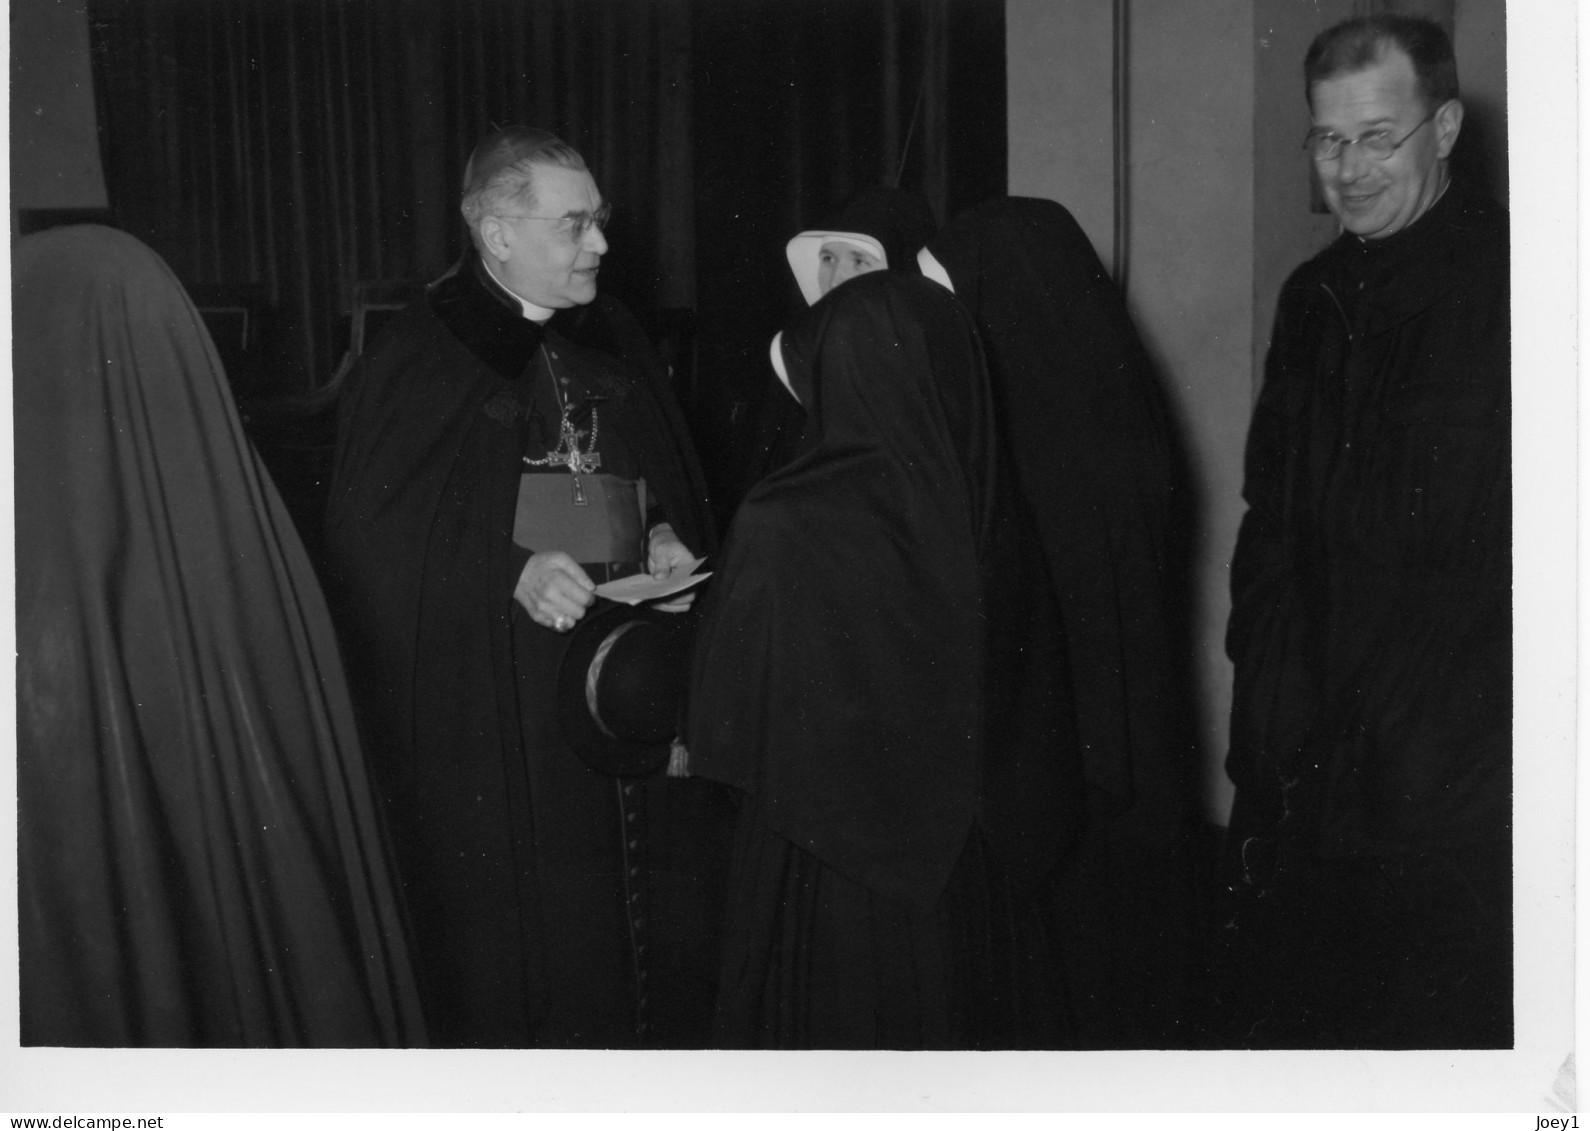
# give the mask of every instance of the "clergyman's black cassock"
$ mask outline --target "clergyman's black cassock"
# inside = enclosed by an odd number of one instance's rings
[[[713,804],[708,783],[656,778],[619,781],[587,770],[561,740],[554,718],[555,676],[567,639],[531,623],[511,595],[528,552],[511,543],[538,354],[544,341],[600,404],[600,429],[621,438],[661,510],[693,552],[709,553],[714,539],[701,475],[662,370],[632,317],[608,297],[557,315],[543,333],[470,256],[382,334],[351,376],[339,418],[339,443],[327,514],[328,573],[373,770],[384,798],[414,923],[420,979],[434,1042],[453,1045],[610,1047],[701,1043],[711,975]]]
[[[1345,233],[1291,275],[1279,296],[1264,385],[1250,428],[1245,458],[1245,514],[1232,563],[1232,613],[1226,642],[1235,674],[1228,773],[1237,788],[1227,840],[1213,976],[1215,1037],[1241,1047],[1507,1048],[1513,1042],[1511,412],[1509,226],[1507,213],[1477,186],[1458,176],[1415,223],[1376,240]]]

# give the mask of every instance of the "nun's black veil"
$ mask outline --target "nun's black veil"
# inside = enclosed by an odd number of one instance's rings
[[[199,315],[164,262],[131,235],[88,225],[53,230],[19,240],[14,253],[18,705],[18,846],[21,1042],[78,1046],[350,1046],[424,1043],[415,985],[331,623],[311,566],[285,508],[243,432],[225,377]]]
[[[783,335],[791,384],[812,419],[802,451],[752,489],[737,513],[697,643],[690,747],[692,770],[754,794],[773,828],[856,880],[893,897],[931,906],[950,871],[973,817],[979,708],[980,565],[994,485],[992,431],[975,331],[950,297],[931,284],[879,272],[838,287]]]
[[[1030,629],[1053,610],[1025,605],[1008,490],[1002,487],[981,351],[968,316],[941,287],[922,279],[875,271],[836,288],[786,331],[782,348],[794,391],[810,411],[802,448],[751,491],[734,521],[697,641],[688,736],[692,771],[733,785],[748,795],[736,842],[717,1038],[728,1046],[834,1047],[1051,1047],[1062,1038],[1044,936],[1029,913],[1075,822],[1068,806],[1059,681],[1033,661],[1046,647]]]
[[[1172,1039],[1182,1001],[1190,932],[1186,852],[1191,736],[1175,595],[1179,496],[1169,415],[1152,366],[1120,295],[1082,229],[1061,205],[1048,200],[1003,196],[961,213],[927,244],[982,332],[1002,441],[1024,502],[1034,520],[1065,627],[1077,724],[1089,793],[1091,824],[1058,918],[1074,926],[1066,960],[1085,1045],[1155,1045]]]
[[[887,269],[907,274],[919,274],[916,257],[938,228],[930,205],[920,194],[888,185],[874,185],[860,190],[847,201],[836,220],[827,230],[862,233],[877,239],[885,252]]]

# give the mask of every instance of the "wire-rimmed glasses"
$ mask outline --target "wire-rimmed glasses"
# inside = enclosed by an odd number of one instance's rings
[[[574,243],[579,243],[593,227],[599,230],[605,229],[612,215],[612,207],[610,203],[604,203],[593,212],[588,211],[571,212],[561,216],[505,215],[499,218],[511,220],[522,220],[529,219],[563,224],[561,231]]]
[[[1369,131],[1355,138],[1347,138],[1333,132],[1313,128],[1304,136],[1303,149],[1309,153],[1315,162],[1322,163],[1337,159],[1346,147],[1355,145],[1375,160],[1385,161],[1404,144],[1439,112],[1439,107],[1424,118],[1398,140],[1392,141],[1392,131],[1384,129]]]

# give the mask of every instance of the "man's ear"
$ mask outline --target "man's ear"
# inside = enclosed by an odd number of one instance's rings
[[[1438,158],[1445,159],[1449,156],[1460,132],[1464,113],[1462,102],[1457,99],[1451,99],[1436,112],[1432,124],[1435,130],[1438,146]]]
[[[500,262],[506,262],[511,254],[509,227],[498,217],[488,214],[479,221],[479,232],[483,249]]]

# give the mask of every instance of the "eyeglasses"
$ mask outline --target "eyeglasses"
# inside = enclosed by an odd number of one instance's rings
[[[1391,141],[1391,130],[1374,130],[1355,138],[1345,138],[1333,132],[1314,129],[1304,136],[1303,148],[1310,153],[1315,162],[1321,163],[1337,159],[1345,147],[1355,145],[1375,160],[1386,160],[1439,112],[1439,106],[1397,141]]]
[[[613,212],[611,204],[605,203],[593,212],[572,212],[562,216],[502,215],[499,219],[514,220],[522,220],[531,219],[559,223],[562,231],[574,243],[580,243],[590,229],[594,227],[599,230],[605,229]]]

